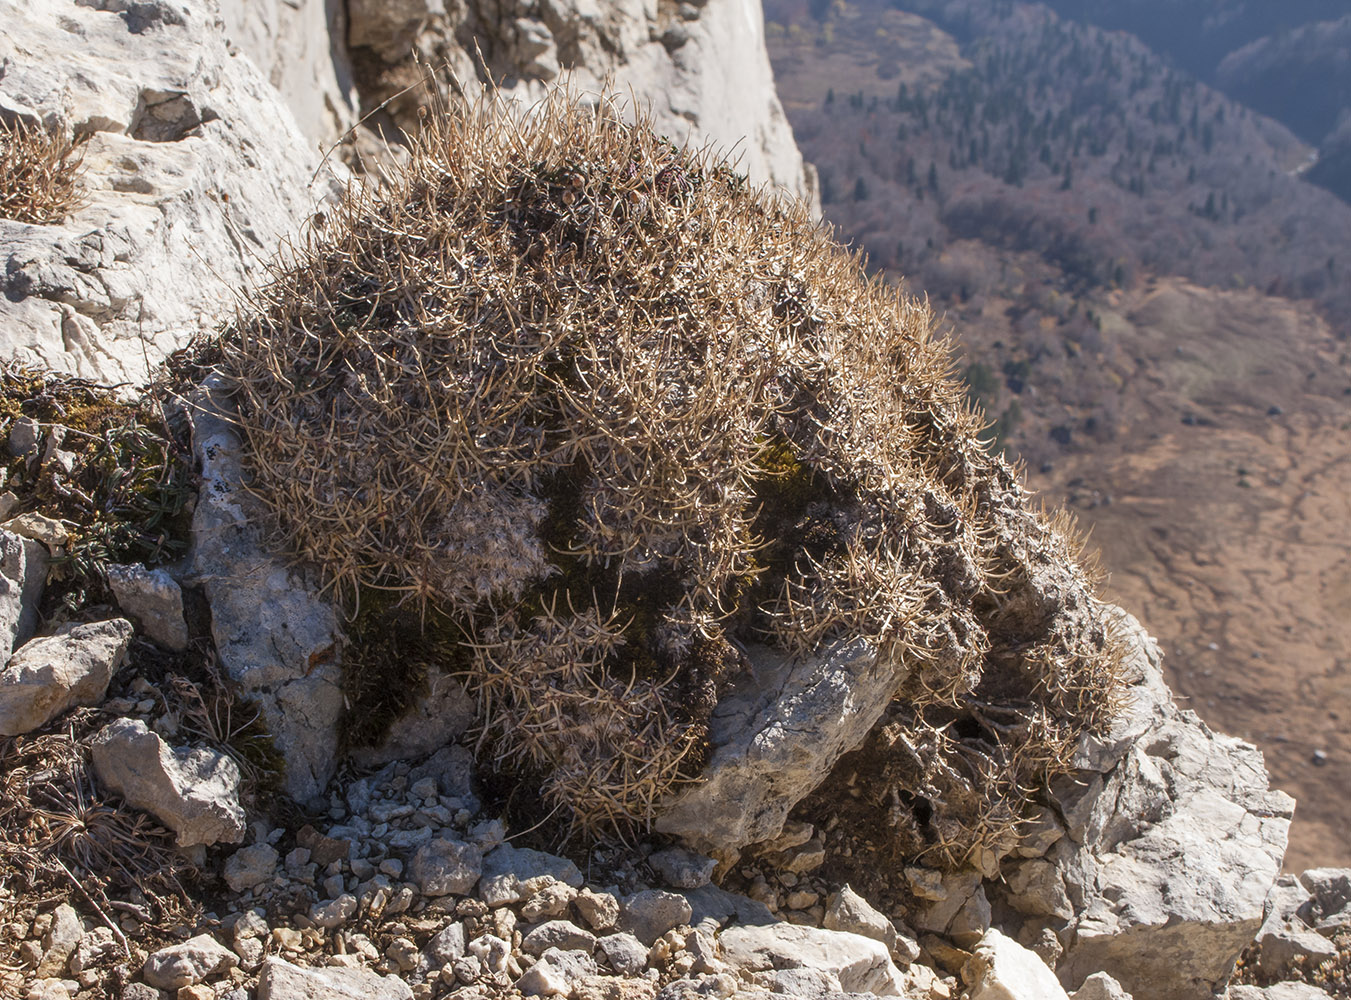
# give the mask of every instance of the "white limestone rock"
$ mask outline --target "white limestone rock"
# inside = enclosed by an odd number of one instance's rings
[[[38,226],[0,219],[0,352],[10,358],[112,383],[143,381],[148,369],[199,331],[209,331],[235,307],[235,291],[258,279],[282,237],[293,233],[332,190],[329,174],[310,184],[320,159],[266,79],[251,62],[228,49],[215,0],[0,0],[0,61],[6,102],[26,106],[47,125],[90,138],[83,148],[82,199],[60,225]]]
[[[238,957],[208,934],[201,934],[179,944],[160,949],[146,959],[141,975],[147,984],[162,990],[176,990],[199,983],[214,975],[224,972],[238,964]]]
[[[900,933],[890,919],[878,911],[847,884],[829,897],[823,923],[826,929],[853,933],[879,941],[886,946],[893,959],[902,967],[907,966],[919,956],[919,946],[914,940]]]
[[[358,105],[347,48],[343,40],[346,29],[346,5],[326,0],[219,0],[227,39],[259,68],[291,112],[311,151],[327,147],[354,123],[358,116]]]
[[[739,160],[738,168],[757,184],[767,183],[817,204],[814,179],[804,164],[775,89],[764,38],[764,19],[759,0],[712,0],[668,10],[642,0],[557,0],[520,16],[482,16],[474,9],[437,0],[353,0],[348,5],[353,62],[386,67],[382,88],[364,95],[374,104],[420,78],[410,56],[416,50],[428,64],[445,64],[441,82],[453,76],[470,94],[481,85],[480,49],[503,94],[533,103],[564,69],[578,93],[595,92],[609,78],[619,93],[632,94],[652,111],[658,130],[677,141],[710,142]],[[404,95],[394,102],[396,118],[402,100],[410,108],[426,99]]]
[[[323,968],[303,968],[277,957],[269,957],[263,962],[258,979],[257,1000],[412,1000],[413,994],[409,986],[394,975],[382,976],[365,969],[333,967]]]
[[[748,670],[736,679],[736,689],[721,699],[709,721],[710,758],[699,783],[688,786],[662,805],[655,826],[658,831],[682,837],[692,848],[713,852],[735,850],[779,836],[790,810],[821,783],[840,756],[858,747],[878,720],[904,677],[867,642],[861,639],[834,643],[817,655],[792,658],[761,647],[751,647]]]
[[[597,973],[598,969],[594,959],[586,952],[574,950],[566,951],[554,947],[544,952],[538,961],[517,980],[516,987],[525,996],[566,996],[570,994],[575,984]]]
[[[774,993],[806,1000],[819,1000],[845,992],[842,983],[833,973],[817,968],[799,966],[788,969],[782,969],[754,974],[753,978],[759,984]]]
[[[1068,1000],[1067,995],[1055,975],[1036,954],[992,928],[975,947],[963,975],[970,987],[970,1000]]]
[[[323,903],[317,903],[310,907],[309,919],[317,926],[330,931],[343,925],[357,913],[358,901],[354,896],[344,893],[333,899]]]
[[[582,951],[589,954],[594,950],[597,940],[594,934],[577,926],[570,921],[559,919],[544,921],[525,934],[520,947],[527,955],[540,956],[553,947],[561,951]]]
[[[1265,988],[1243,985],[1230,987],[1224,995],[1224,1000],[1333,1000],[1332,995],[1318,987],[1300,982],[1283,982]]]
[[[761,926],[734,926],[724,930],[719,937],[723,960],[734,969],[746,973],[802,967],[820,970],[837,977],[844,991],[852,993],[872,993],[884,996],[904,996],[904,980],[881,942],[855,934],[784,923],[775,923]]]
[[[1070,995],[1070,1000],[1132,1000],[1132,998],[1116,980],[1106,973],[1099,972],[1092,975],[1087,978],[1079,989]]]
[[[618,927],[620,931],[633,935],[650,947],[666,932],[689,922],[693,912],[691,904],[683,895],[659,890],[644,890],[622,898],[621,911]]]
[[[0,531],[0,664],[7,663],[12,652],[31,638],[36,629],[38,617],[38,607],[45,584],[48,561],[48,551],[39,543],[8,531]]]
[[[240,893],[269,882],[273,878],[279,858],[279,852],[268,843],[262,842],[237,850],[227,859],[223,868],[222,875],[227,884],[233,892]]]
[[[139,622],[149,638],[174,651],[181,651],[187,648],[189,636],[184,614],[182,594],[179,584],[163,569],[150,570],[144,565],[112,565],[107,568],[108,581],[120,609],[130,617]]]
[[[245,834],[245,814],[239,803],[240,772],[234,762],[220,752],[199,748],[171,748],[140,720],[122,718],[102,728],[91,743],[94,770],[102,784],[123,797],[132,806],[152,814],[176,834],[179,847],[241,842]]]
[[[1298,908],[1299,917],[1328,937],[1351,925],[1351,868],[1320,868],[1307,870],[1299,876],[1299,884],[1311,897]]]
[[[1176,708],[1161,677],[1157,648],[1139,624],[1122,613],[1135,649],[1128,663],[1135,699],[1122,724],[1137,736],[1092,754],[1094,769],[1056,787],[1057,803],[1070,835],[1053,844],[1046,858],[1058,868],[1074,913],[1063,936],[1067,944],[1056,971],[1066,988],[1075,989],[1092,973],[1107,971],[1135,996],[1206,1000],[1225,983],[1238,955],[1253,939],[1264,918],[1264,902],[1280,870],[1294,801],[1270,788],[1261,755],[1252,745],[1210,731],[1194,713]],[[1062,909],[1055,886],[1037,895],[1054,915]]]
[[[464,923],[454,922],[448,924],[434,935],[425,946],[424,951],[433,966],[438,968],[466,956],[467,938]]]
[[[528,848],[516,848],[504,842],[483,857],[482,874],[485,881],[499,876],[514,875],[520,884],[542,876],[549,876],[574,888],[580,888],[583,884],[582,874],[575,864],[567,859]]]
[[[111,679],[124,661],[133,632],[131,624],[122,618],[96,623],[67,623],[54,635],[31,640],[14,653],[0,673],[0,736],[13,736],[29,732],[45,724],[74,706],[101,704]]]
[[[434,897],[453,894],[460,895],[468,893],[478,881],[483,868],[483,855],[477,846],[437,837],[419,848],[408,865],[408,876],[425,896]]]
[[[647,858],[648,865],[670,886],[683,889],[695,889],[710,883],[717,864],[715,859],[683,848],[675,847],[655,852]]]
[[[639,976],[647,966],[648,947],[633,935],[623,931],[598,938],[598,945],[612,969],[619,976]]]
[[[68,961],[68,966],[70,973],[77,976],[89,969],[106,956],[121,953],[121,944],[114,936],[113,932],[108,926],[99,926],[82,935]]]
[[[192,524],[191,579],[202,586],[211,610],[212,634],[221,666],[242,695],[258,704],[265,725],[285,763],[284,788],[297,802],[311,799],[324,789],[338,764],[338,723],[342,708],[340,651],[342,635],[334,605],[318,597],[318,582],[268,547],[261,504],[245,490],[240,438],[229,420],[230,409],[216,401],[207,388],[196,393],[188,404],[193,423],[193,450],[200,465],[202,482]]]
[[[69,960],[85,935],[84,925],[76,911],[68,903],[60,903],[53,912],[51,925],[42,937],[42,958],[35,971],[38,978],[59,977],[67,973]]]
[[[1259,948],[1257,966],[1265,976],[1279,980],[1290,974],[1295,964],[1309,959],[1314,966],[1324,961],[1335,958],[1338,953],[1336,946],[1327,938],[1307,926],[1300,919],[1289,921],[1264,924],[1257,938]]]

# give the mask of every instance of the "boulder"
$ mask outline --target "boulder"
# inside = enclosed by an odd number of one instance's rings
[[[575,985],[590,977],[595,976],[598,971],[597,965],[588,953],[581,951],[564,951],[557,948],[549,948],[540,958],[516,983],[517,989],[525,996],[568,996]]]
[[[1081,987],[1070,996],[1070,1000],[1132,1000],[1132,998],[1116,980],[1106,973],[1095,973],[1086,979]]]
[[[95,772],[102,784],[123,797],[129,805],[151,813],[176,834],[179,847],[241,842],[245,834],[245,814],[238,801],[240,778],[238,767],[225,754],[202,748],[171,748],[141,721],[123,718],[106,725],[93,739],[91,747]]]
[[[899,932],[890,919],[875,909],[849,886],[845,886],[829,896],[823,923],[826,929],[853,933],[879,941],[886,946],[892,957],[902,966],[908,965],[918,957],[919,949],[917,943]]]
[[[41,544],[8,531],[0,531],[0,665],[7,663],[12,652],[30,639],[36,629],[38,618],[38,606],[45,584],[48,561],[48,552]]]
[[[267,259],[333,189],[327,173],[314,180],[319,157],[260,70],[226,44],[215,0],[0,0],[0,53],[5,101],[23,105],[44,124],[84,138],[81,197],[62,224],[39,226],[0,219],[0,349],[6,357],[112,383],[145,381],[148,369],[196,333],[212,331],[234,306],[234,290],[262,277]]]
[[[226,862],[223,869],[223,878],[233,892],[243,892],[268,882],[273,878],[280,854],[269,843],[263,842],[239,849]]]
[[[429,841],[418,849],[408,866],[408,876],[419,888],[423,895],[433,897],[453,894],[462,895],[472,890],[479,879],[483,866],[483,855],[477,846],[447,839],[437,838]]]
[[[658,132],[678,141],[711,142],[726,151],[735,149],[739,168],[756,184],[768,183],[815,202],[815,178],[805,167],[775,89],[765,42],[761,5],[740,0],[704,0],[670,13],[639,0],[609,0],[600,6],[584,0],[561,0],[516,16],[476,17],[468,7],[435,0],[349,0],[348,39],[358,82],[369,106],[392,98],[389,109],[401,126],[413,126],[417,107],[430,104],[430,87],[398,93],[426,76],[413,60],[415,53],[427,64],[441,63],[448,70],[429,82],[435,87],[454,77],[457,88],[472,94],[484,78],[480,63],[486,53],[487,69],[504,95],[527,101],[537,100],[566,62],[570,81],[579,92],[596,92],[605,80],[652,111]]]
[[[318,968],[302,968],[275,956],[263,961],[258,980],[257,1000],[412,1000],[413,994],[409,986],[394,975],[382,976],[368,970],[338,967]]]
[[[338,763],[338,723],[342,709],[341,634],[334,605],[318,597],[319,583],[303,567],[293,566],[268,544],[262,505],[246,491],[239,436],[230,422],[228,404],[219,403],[208,388],[195,394],[188,404],[193,423],[193,447],[203,478],[192,523],[191,579],[202,586],[211,610],[212,634],[220,664],[241,695],[257,703],[276,749],[285,760],[284,789],[291,798],[304,802],[324,790]]]
[[[970,1000],[1069,1000],[1054,974],[1036,954],[992,928],[975,947],[963,975],[970,987]]]
[[[147,636],[170,650],[181,651],[187,648],[189,636],[184,615],[182,594],[178,583],[163,569],[151,570],[142,565],[112,565],[107,568],[108,582],[120,609],[139,623]]]
[[[68,903],[60,903],[52,913],[52,922],[42,939],[42,958],[36,970],[37,978],[60,977],[66,973],[69,961],[85,934],[84,926],[77,912]]]
[[[1250,744],[1212,732],[1194,713],[1177,709],[1161,677],[1157,647],[1135,620],[1121,612],[1123,630],[1131,645],[1126,667],[1132,698],[1111,730],[1119,735],[1081,747],[1081,763],[1089,766],[1055,788],[1056,804],[1069,834],[1053,844],[1046,858],[1058,869],[1074,913],[1061,935],[1066,944],[1057,972],[1064,987],[1075,990],[1093,973],[1106,971],[1134,996],[1206,1000],[1225,983],[1236,959],[1263,923],[1265,900],[1280,870],[1294,800],[1270,788],[1261,754]],[[1057,914],[1063,909],[1053,878],[1039,868],[1030,873],[1020,899]]]
[[[0,673],[0,736],[20,735],[43,725],[75,706],[101,704],[113,675],[123,663],[133,632],[131,624],[122,618],[96,623],[70,623],[63,626],[54,635],[31,640],[14,653]]]
[[[163,990],[176,990],[202,982],[209,977],[238,965],[238,957],[208,934],[201,934],[181,943],[158,950],[146,959],[141,975],[147,984]]]
[[[696,849],[723,853],[778,837],[791,809],[822,782],[841,755],[857,748],[880,718],[902,679],[866,640],[836,641],[817,655],[792,657],[761,648],[751,648],[748,668],[737,679],[735,689],[720,700],[710,721],[711,755],[700,782],[683,789],[662,806],[655,825],[658,831],[679,836]]]
[[[844,992],[873,993],[885,996],[904,995],[904,982],[899,971],[892,962],[885,945],[875,940],[851,933],[783,923],[759,926],[734,926],[723,931],[719,937],[723,960],[731,967],[744,973],[803,967],[822,971],[837,977]]]
[[[668,931],[689,922],[693,912],[690,903],[683,895],[659,890],[645,890],[626,897],[622,900],[619,930],[633,935],[649,946]]]

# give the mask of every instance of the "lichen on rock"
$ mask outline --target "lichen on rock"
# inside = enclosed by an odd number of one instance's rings
[[[284,266],[223,341],[222,377],[236,397],[253,485],[292,554],[319,565],[355,614],[358,596],[384,590],[423,610],[454,639],[456,664],[479,700],[482,758],[529,780],[550,807],[593,834],[650,824],[672,792],[698,779],[708,757],[709,716],[747,670],[754,647],[802,658],[848,640],[867,646],[884,718],[871,737],[906,849],[960,862],[1017,826],[1024,790],[1064,765],[1079,735],[1102,722],[1117,690],[1115,644],[1068,532],[1030,507],[1013,470],[987,451],[926,307],[865,276],[861,260],[836,244],[803,207],[751,188],[724,164],[656,137],[645,119],[607,98],[585,105],[561,90],[527,112],[490,99],[434,115],[414,141],[406,172],[381,193],[354,191]],[[397,687],[401,664],[365,664]]]

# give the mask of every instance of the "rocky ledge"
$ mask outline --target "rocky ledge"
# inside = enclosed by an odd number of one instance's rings
[[[1323,870],[1277,878],[1292,801],[1268,788],[1260,757],[1249,745],[1215,734],[1171,702],[1152,640],[1132,620],[1131,694],[1108,735],[1080,746],[1080,771],[1050,791],[1037,831],[991,872],[944,872],[913,865],[895,874],[909,896],[885,912],[832,874],[851,837],[789,821],[777,839],[729,867],[670,840],[592,849],[574,860],[521,845],[501,819],[485,813],[471,750],[455,744],[357,776],[349,768],[286,824],[245,813],[235,761],[195,740],[165,708],[172,698],[117,657],[132,633],[125,619],[24,641],[17,624],[25,616],[16,595],[11,632],[18,650],[0,677],[0,700],[97,706],[88,724],[90,765],[101,786],[154,817],[197,864],[201,911],[167,938],[134,892],[102,909],[8,899],[4,934],[17,946],[19,976],[9,978],[18,996],[276,1000],[280,998],[558,996],[578,1000],[886,996],[988,1000],[1255,998],[1313,1000],[1328,993],[1284,978],[1338,955],[1333,938],[1351,928],[1351,871]],[[63,658],[96,663],[96,692],[83,690],[89,670],[51,670],[40,693],[23,665],[25,649],[59,643]],[[181,604],[166,615],[138,619],[144,632],[182,626]],[[1225,987],[1238,958],[1249,946],[1245,978],[1278,985]],[[26,552],[22,535],[0,534],[14,552]]]

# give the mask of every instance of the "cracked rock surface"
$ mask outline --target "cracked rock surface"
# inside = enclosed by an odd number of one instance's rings
[[[81,200],[60,225],[41,226],[0,219],[0,349],[4,356],[111,383],[142,380],[150,367],[199,331],[210,330],[231,308],[232,290],[259,278],[283,236],[291,235],[330,190],[326,174],[311,184],[319,158],[268,81],[249,60],[230,52],[219,28],[216,0],[148,0],[132,4],[109,0],[0,0],[0,103],[15,117],[84,137]]]

